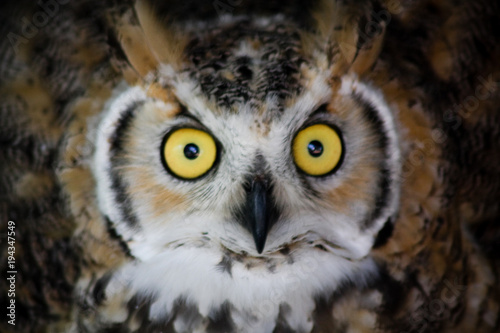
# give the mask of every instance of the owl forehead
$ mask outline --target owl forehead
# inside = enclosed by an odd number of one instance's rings
[[[286,100],[298,95],[305,89],[300,67],[308,62],[302,51],[300,35],[296,27],[290,22],[282,21],[265,24],[244,20],[234,23],[212,28],[203,33],[198,32],[192,36],[185,50],[185,63],[184,72],[199,85],[202,94],[213,101],[220,107],[231,109],[236,105],[246,104],[255,109],[261,109],[267,101],[272,100],[277,101],[276,108],[283,109],[283,105]]]

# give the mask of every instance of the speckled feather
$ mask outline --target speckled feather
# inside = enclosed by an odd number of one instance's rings
[[[371,253],[380,273],[361,285],[346,280],[330,293],[315,296],[312,332],[496,332],[500,330],[500,262],[498,258],[500,239],[500,103],[500,4],[488,1],[342,1],[341,24],[323,21],[317,30],[331,34],[329,60],[336,64],[331,79],[332,91],[338,91],[341,78],[351,72],[381,90],[389,105],[395,110],[402,151],[401,197],[398,218],[381,229]],[[231,332],[234,328],[231,304],[226,302],[203,319],[188,298],[177,298],[170,315],[155,321],[149,317],[156,295],[139,294],[115,299],[106,293],[114,271],[136,259],[124,231],[100,212],[96,190],[96,178],[90,165],[95,151],[96,124],[119,83],[147,86],[147,95],[170,104],[176,98],[161,84],[144,84],[144,76],[157,65],[155,50],[147,47],[152,37],[141,30],[140,18],[135,17],[132,1],[87,1],[58,5],[55,15],[28,38],[23,38],[22,21],[43,9],[24,0],[17,5],[2,4],[0,34],[0,231],[4,236],[8,220],[16,221],[16,327],[0,321],[1,332],[93,332],[99,327],[104,332],[174,332],[201,322],[207,332]],[[320,13],[309,15],[317,3],[297,0],[286,3],[278,1],[244,1],[234,6],[221,0],[227,19],[222,26],[212,20],[219,14],[212,2],[157,3],[152,7],[162,22],[185,34],[178,45],[185,45],[183,74],[200,82],[200,91],[214,110],[231,109],[234,114],[241,103],[250,103],[253,113],[266,112],[268,105],[276,105],[268,118],[279,117],[297,94],[311,88],[303,85],[309,78],[301,65],[319,61],[312,50],[322,41],[310,30]],[[290,245],[264,262],[254,257],[227,250],[216,267],[223,274],[231,276],[235,265],[244,264],[248,270],[264,268],[269,273],[293,264],[295,249]],[[152,189],[153,205],[160,215],[167,201],[174,207],[183,205],[183,197]],[[291,310],[284,303],[279,309],[274,332],[292,332],[287,317]],[[249,48],[241,44],[242,35],[266,62],[259,64],[245,54]],[[6,237],[1,238],[0,268],[5,273],[7,260]],[[0,304],[4,309],[8,304],[6,279],[0,281]],[[255,17],[270,16],[260,27],[255,27]],[[211,235],[204,235],[199,246],[208,246]],[[99,324],[118,317],[123,319],[107,326]],[[151,181],[146,174],[139,175],[145,184]],[[184,55],[169,51],[169,59]],[[192,21],[209,22],[197,27]],[[173,107],[170,116],[180,112]],[[160,33],[158,38],[172,39]]]

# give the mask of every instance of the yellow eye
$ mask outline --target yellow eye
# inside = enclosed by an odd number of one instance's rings
[[[177,177],[185,179],[194,179],[200,177],[209,171],[213,166],[215,162],[217,154],[216,144],[212,136],[205,132],[197,129],[189,128],[183,128],[175,131],[168,136],[163,148],[163,160],[168,170]]]
[[[312,176],[323,176],[333,171],[338,166],[341,161],[343,152],[343,148],[341,139],[338,133],[330,126],[322,124],[316,124],[301,130],[294,139],[293,144],[293,154],[296,165],[305,173]]]

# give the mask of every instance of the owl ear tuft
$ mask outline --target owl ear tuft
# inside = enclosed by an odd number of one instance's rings
[[[109,19],[115,22],[117,40],[121,55],[117,57],[118,61],[118,66],[128,81],[134,81],[143,79],[147,75],[156,71],[160,63],[169,64],[175,67],[180,64],[186,43],[186,39],[184,35],[168,24],[168,19],[160,20],[155,13],[153,6],[146,1],[140,0],[136,2],[135,10],[129,10],[125,12],[115,12],[110,15]]]
[[[322,37],[328,41],[328,54],[333,76],[339,77],[349,72],[353,72],[361,76],[371,68],[377,59],[382,47],[387,23],[390,18],[390,13],[383,9],[376,10],[368,0],[347,2],[331,0],[321,0],[312,15],[316,23],[316,29]]]
[[[159,12],[149,1],[143,0],[136,1],[135,9],[140,25],[144,33],[145,41],[158,62],[165,63],[175,66],[179,65],[182,60],[182,56],[187,43],[187,35],[173,24],[173,20],[167,16],[161,19],[155,13]]]

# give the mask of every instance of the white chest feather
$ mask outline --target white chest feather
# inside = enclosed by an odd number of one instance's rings
[[[177,303],[181,300],[199,314],[177,315],[174,319],[174,327],[181,332],[204,331],[207,318],[212,317],[225,306],[228,310],[236,332],[273,332],[279,315],[283,316],[290,328],[297,332],[309,332],[313,327],[312,316],[318,295],[326,295],[338,288],[340,283],[353,282],[357,285],[364,285],[367,278],[373,278],[376,274],[375,265],[370,258],[359,262],[352,262],[317,249],[307,249],[283,256],[277,255],[273,258],[260,259],[222,255],[218,248],[182,246],[176,249],[170,249],[152,258],[148,261],[131,263],[121,269],[113,277],[106,291],[108,299],[145,295],[149,296],[153,299],[149,314],[151,321],[164,321],[174,315]],[[124,319],[118,315],[116,321]]]

